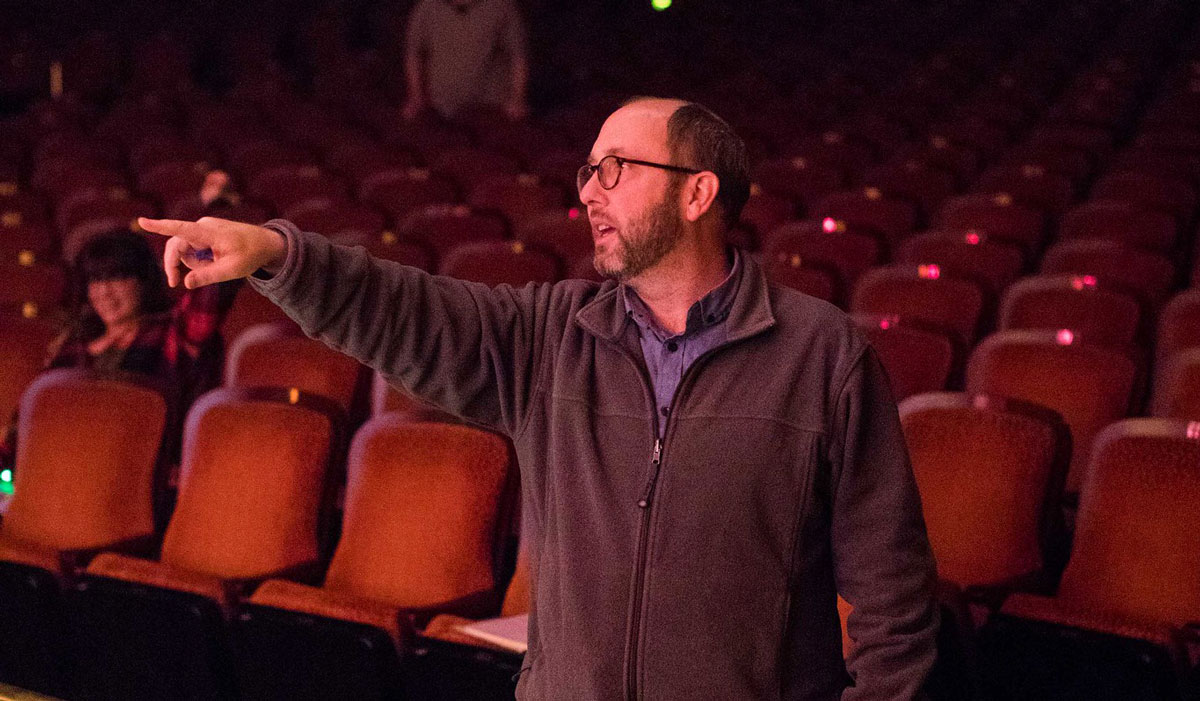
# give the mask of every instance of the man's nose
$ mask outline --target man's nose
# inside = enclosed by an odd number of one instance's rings
[[[598,172],[593,172],[589,178],[579,190],[579,199],[582,204],[587,205],[595,202],[599,202],[604,190],[599,184],[599,177]]]

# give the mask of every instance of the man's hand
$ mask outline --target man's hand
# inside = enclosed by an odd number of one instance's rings
[[[278,233],[267,228],[211,217],[204,217],[195,222],[139,218],[138,223],[145,230],[171,237],[165,248],[164,265],[169,286],[176,287],[182,278],[184,286],[188,289],[248,276],[262,267],[269,272],[277,272],[284,262],[287,252],[285,239]],[[192,271],[183,276],[180,267],[181,263]]]

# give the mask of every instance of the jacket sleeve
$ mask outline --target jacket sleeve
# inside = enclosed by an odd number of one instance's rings
[[[398,384],[417,397],[478,424],[512,435],[522,426],[535,379],[540,331],[552,286],[531,284],[517,290],[504,284],[496,288],[426,273],[418,269],[371,257],[362,247],[336,246],[320,235],[300,231],[288,221],[274,220],[265,225],[288,238],[288,255],[281,271],[269,280],[251,278],[251,284],[283,309],[309,335],[381,372],[390,383]]]
[[[935,599],[936,569],[928,540],[921,505],[896,408],[886,376],[872,348],[865,346],[849,371],[838,396],[831,429],[832,501],[831,535],[837,590],[854,608],[847,621],[847,632],[855,644],[846,666],[855,683],[843,692],[842,701],[923,699],[922,686],[934,663],[939,615]]]

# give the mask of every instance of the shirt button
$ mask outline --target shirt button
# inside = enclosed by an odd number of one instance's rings
[[[674,352],[678,350],[678,344],[674,341],[669,341],[666,345],[667,350],[670,352]]]
[[[665,406],[661,408],[661,414],[665,417],[669,416],[670,412],[670,408]]]

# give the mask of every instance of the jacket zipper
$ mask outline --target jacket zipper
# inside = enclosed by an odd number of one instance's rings
[[[639,529],[635,579],[633,595],[633,607],[627,637],[628,662],[627,666],[626,697],[631,701],[637,698],[636,667],[640,637],[639,632],[640,627],[641,599],[643,595],[648,544],[648,535],[651,513],[650,506],[661,463],[662,440],[657,437],[657,425],[656,436],[652,459],[651,473],[637,505],[643,511]]]
[[[652,420],[655,442],[651,462],[651,473],[637,505],[642,511],[642,519],[639,527],[632,613],[630,617],[627,639],[626,678],[626,701],[636,701],[638,697],[637,670],[640,642],[640,619],[646,575],[646,561],[648,554],[648,539],[654,491],[661,467],[663,446],[670,433],[676,406],[680,395],[705,361],[712,355],[736,341],[728,340],[718,346],[710,349],[696,358],[684,373],[671,399],[671,412],[661,439],[658,433],[658,417],[653,386],[648,374],[631,353],[621,351],[635,366],[642,375],[644,386],[649,392]]]

